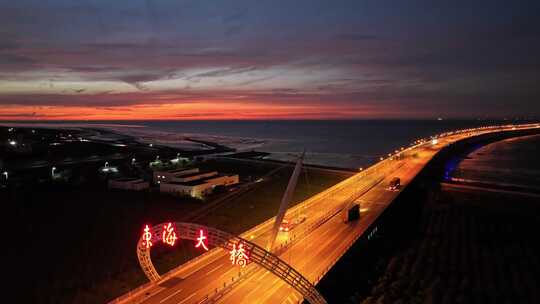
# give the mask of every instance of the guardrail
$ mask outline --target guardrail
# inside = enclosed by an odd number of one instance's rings
[[[289,215],[303,208],[308,208],[317,203],[323,201],[330,196],[337,194],[340,191],[368,175],[371,175],[371,172],[381,167],[388,165],[388,159],[377,163],[363,171],[329,188],[318,194],[309,198],[303,202],[288,209],[286,214]],[[169,271],[163,275],[159,282],[155,283],[151,282],[146,283],[107,303],[116,304],[128,301],[134,297],[141,296],[143,292],[174,276],[186,268],[202,259],[221,251],[221,248],[214,248],[206,253],[198,256]],[[250,236],[260,229],[268,225],[272,225],[275,220],[275,216],[240,234],[242,238],[250,239]],[[330,211],[318,221],[309,226],[310,232],[341,210],[344,207],[342,206]],[[285,246],[281,246],[277,254],[280,254],[294,243],[289,241]],[[347,200],[354,196],[358,197],[358,194],[353,193]],[[294,242],[298,240],[298,236],[293,236]],[[302,237],[309,233],[305,232]]]
[[[288,209],[286,214],[289,215],[303,208],[311,207],[311,205],[322,201],[332,195],[333,195],[361,179],[382,167],[388,165],[393,157],[385,158],[362,171],[339,183],[323,191]],[[540,124],[526,124],[522,125],[516,125],[494,126],[466,129],[441,133],[431,138],[446,138],[467,133],[471,136],[489,133],[493,131],[504,131],[534,128],[540,128]],[[219,248],[214,248],[208,252],[192,259],[163,275],[160,282],[164,281],[203,258],[208,257],[222,250]],[[109,302],[111,304],[121,303],[141,294],[141,293],[155,285],[154,283],[148,282]],[[248,239],[260,229],[267,225],[271,225],[275,220],[275,216],[259,224],[240,234],[241,237]],[[418,140],[407,148],[403,148],[395,153],[395,155],[399,154],[406,155],[411,151],[417,148],[429,145],[428,139]],[[324,218],[333,213],[332,217],[344,207],[340,207],[330,211],[318,221],[319,225],[325,222]],[[322,276],[340,259],[338,258],[316,279],[314,284],[318,283]],[[285,245],[285,247],[278,250],[283,251],[297,241],[297,237],[293,234],[293,240]],[[351,247],[361,235],[357,235],[350,243],[347,248]],[[312,223],[307,230],[311,231],[315,229],[315,223]],[[208,296],[200,303],[212,303],[207,301],[212,297]],[[224,286],[223,290],[228,290],[233,287],[229,286]],[[302,237],[310,233],[305,232],[302,235]],[[215,294],[221,291],[216,290]],[[237,285],[240,280],[236,280]]]
[[[310,224],[301,234],[293,234],[289,240],[284,243],[280,244],[280,246],[275,252],[276,255],[280,255],[286,251],[291,246],[299,241],[319,227],[327,221],[343,210],[346,205],[354,201],[369,191],[383,181],[384,177],[378,177],[370,184],[357,193],[355,193],[322,216],[322,217],[315,222]],[[199,304],[206,304],[215,303],[242,281],[244,281],[255,273],[256,269],[253,266],[250,270],[244,273],[240,274],[236,280],[233,278],[231,284],[226,284],[221,288],[215,290],[213,294],[207,294]],[[339,259],[339,256],[313,283],[315,285],[324,275]],[[346,252],[360,236],[359,234],[348,246]],[[394,171],[400,168],[404,164],[400,163],[393,171]]]

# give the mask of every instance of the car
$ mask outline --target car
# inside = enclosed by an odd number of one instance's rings
[[[284,218],[279,228],[279,231],[286,232],[288,232],[290,229],[290,225],[291,227],[289,220],[285,219]]]
[[[299,216],[292,219],[294,220],[284,219],[282,222],[279,228],[279,231],[284,232],[288,232],[295,228],[297,226],[305,221],[307,217],[305,215],[301,215],[303,216]]]
[[[399,190],[399,189],[401,186],[400,182],[400,178],[398,177],[394,177],[389,183],[388,191],[389,190],[393,190],[391,191]]]

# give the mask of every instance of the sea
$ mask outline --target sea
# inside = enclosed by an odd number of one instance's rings
[[[305,150],[305,163],[327,166],[356,169],[368,166],[383,156],[403,146],[407,146],[417,139],[430,137],[445,131],[505,123],[510,121],[466,120],[435,120],[296,120],[248,121],[242,120],[218,121],[60,121],[32,123],[26,122],[22,124],[39,127],[70,128],[99,128],[134,137],[142,142],[166,145],[184,149],[205,149],[204,145],[191,142],[185,138],[199,139],[214,142],[237,149],[239,151],[262,151],[270,153],[269,158],[279,160],[293,160]],[[21,122],[0,122],[0,125],[21,125]]]

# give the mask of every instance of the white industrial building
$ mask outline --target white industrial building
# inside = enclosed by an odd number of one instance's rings
[[[186,178],[187,181],[176,181],[160,183],[160,192],[181,195],[187,195],[198,198],[202,198],[213,191],[216,186],[228,186],[240,183],[238,175],[230,175],[218,174],[214,171],[210,172],[204,172],[200,174],[193,174]]]
[[[135,178],[122,178],[118,179],[113,179],[108,181],[108,185],[110,189],[120,189],[124,190],[141,191],[148,189],[150,186],[149,182],[144,181],[143,179]]]
[[[198,168],[192,168],[190,169],[182,168],[180,169],[168,170],[160,171],[162,170],[157,170],[153,171],[153,179],[154,183],[159,184],[163,182],[165,182],[180,181],[175,179],[184,175],[200,172]]]

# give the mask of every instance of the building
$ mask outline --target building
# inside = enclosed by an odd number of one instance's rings
[[[122,178],[118,179],[108,180],[108,187],[111,189],[120,189],[125,190],[142,191],[148,189],[150,186],[149,182],[144,181],[143,179],[135,178]]]
[[[179,182],[183,183],[188,182],[195,181],[219,175],[217,171],[199,171],[197,172],[184,174],[176,176],[169,181],[172,182]]]
[[[240,183],[238,175],[230,175],[218,174],[214,171],[211,172],[203,173],[198,175],[193,175],[192,177],[188,177],[189,181],[175,181],[163,183],[160,183],[160,192],[166,193],[170,193],[178,195],[187,195],[198,198],[202,198],[213,191],[216,186],[228,186]],[[197,179],[192,179],[190,178],[197,176]],[[216,173],[210,176],[209,174],[211,173]]]
[[[154,170],[153,173],[153,180],[155,184],[159,184],[163,182],[175,181],[175,178],[181,177],[183,175],[195,173],[199,172],[199,168],[193,168],[189,169],[181,168],[182,169],[166,170]]]

